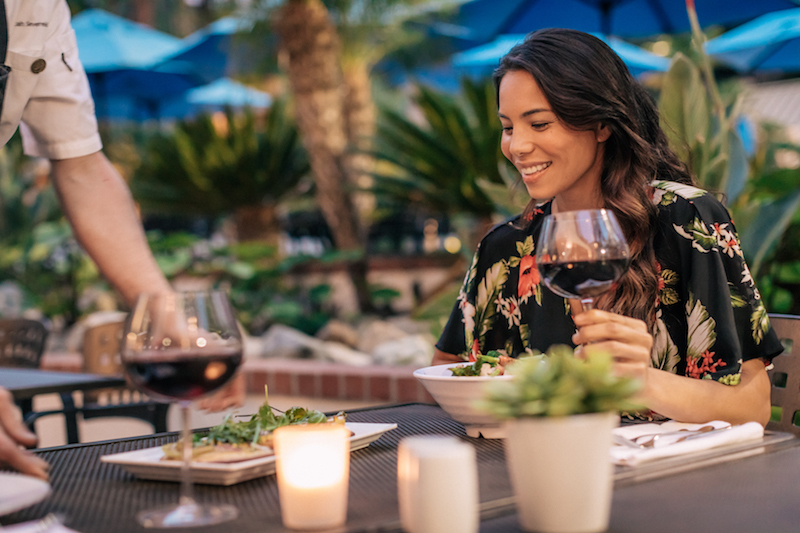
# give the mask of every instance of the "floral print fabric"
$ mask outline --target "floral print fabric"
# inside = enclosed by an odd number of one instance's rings
[[[732,385],[738,383],[742,361],[761,357],[767,364],[783,350],[770,326],[768,317],[743,255],[733,223],[725,207],[705,190],[672,182],[653,181],[653,201],[658,207],[658,229],[654,241],[659,281],[652,365],[657,368],[698,379],[711,379]],[[452,313],[437,346],[441,350],[468,359],[473,354],[501,350],[514,357],[529,351],[545,351],[553,344],[573,345],[570,339],[575,330],[567,300],[554,294],[542,283],[535,262],[536,237],[550,208],[549,201],[536,209],[530,224],[521,224],[519,218],[495,227],[479,245]]]

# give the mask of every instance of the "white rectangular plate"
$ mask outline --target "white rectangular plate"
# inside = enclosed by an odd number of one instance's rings
[[[273,474],[275,470],[275,455],[232,463],[192,463],[192,475],[194,483],[226,486]],[[101,462],[119,465],[129,472],[142,479],[180,482],[180,473],[181,461],[163,459],[164,454],[160,446],[145,449],[102,456]],[[398,424],[358,423],[345,423],[354,434],[350,439],[351,451],[363,448],[379,438],[383,433],[396,428]]]

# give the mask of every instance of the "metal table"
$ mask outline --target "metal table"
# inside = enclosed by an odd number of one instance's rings
[[[71,393],[77,391],[82,391],[121,387],[126,385],[125,378],[82,373],[47,371],[36,369],[2,367],[0,371],[0,386],[12,393],[15,401],[21,410],[25,421],[32,426],[34,420],[45,413],[37,413],[33,411],[32,401],[33,397],[42,394],[59,393],[63,406],[63,411],[49,412],[47,414],[63,413],[65,417],[67,440],[70,444],[79,442],[75,404]]]
[[[736,532],[768,531],[775,533],[800,531],[797,479],[800,475],[800,441],[785,434],[773,434],[758,446],[752,444],[713,460],[706,458],[677,466],[668,462],[657,467],[617,468],[610,532]],[[348,420],[355,422],[398,423],[398,428],[388,432],[366,448],[352,452],[348,520],[343,532],[400,532],[396,485],[397,447],[401,438],[418,434],[456,435],[475,445],[478,460],[483,532],[519,531],[501,440],[468,439],[462,427],[436,406],[421,404],[368,408],[348,413]],[[138,480],[118,466],[99,462],[101,455],[155,446],[176,440],[177,434],[165,434],[41,450],[39,454],[51,464],[52,495],[41,503],[0,519],[3,525],[40,518],[51,512],[63,515],[65,524],[82,533],[131,532],[145,531],[135,520],[136,512],[177,502],[179,488],[177,483]],[[200,501],[231,503],[239,507],[240,515],[236,521],[191,531],[214,532],[261,533],[286,531],[281,524],[276,476],[269,476],[226,487],[199,485],[195,488]]]

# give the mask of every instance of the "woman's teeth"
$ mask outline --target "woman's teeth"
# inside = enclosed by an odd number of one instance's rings
[[[523,174],[533,174],[541,171],[547,168],[553,163],[548,162],[544,163],[530,167],[520,168],[520,172]]]

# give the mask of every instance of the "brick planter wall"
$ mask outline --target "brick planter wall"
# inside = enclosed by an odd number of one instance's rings
[[[242,369],[247,378],[247,389],[249,393],[259,394],[264,392],[264,385],[268,385],[270,394],[346,400],[354,400],[385,403],[418,402],[435,403],[432,398],[412,374],[416,367],[402,366],[371,366],[359,367],[313,360],[277,359],[250,360],[245,362]]]
[[[330,399],[353,400],[381,403],[421,402],[436,403],[412,373],[418,367],[400,366],[373,366],[359,367],[314,360],[269,358],[265,359],[246,360],[241,369],[247,379],[247,393],[264,394],[264,384],[269,387],[270,394],[286,396],[299,396]],[[40,368],[47,370],[82,372],[82,357],[80,353],[44,353]]]

